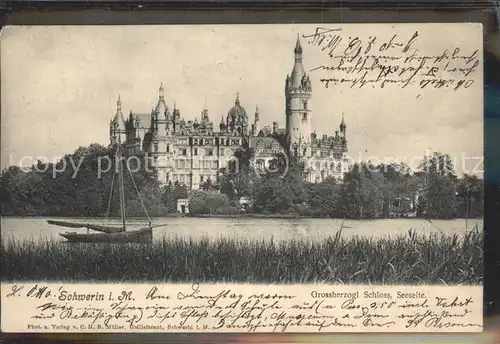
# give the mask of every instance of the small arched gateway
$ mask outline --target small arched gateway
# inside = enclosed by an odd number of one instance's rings
[[[189,200],[187,199],[178,199],[177,202],[177,211],[182,214],[188,214],[189,212]]]

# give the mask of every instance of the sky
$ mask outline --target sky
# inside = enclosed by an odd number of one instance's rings
[[[1,168],[11,165],[29,164],[38,157],[52,160],[94,142],[106,145],[109,141],[109,122],[116,112],[116,100],[120,93],[125,116],[130,111],[148,113],[157,104],[159,84],[164,82],[166,102],[172,110],[174,100],[186,120],[197,118],[206,102],[210,117],[217,125],[234,104],[237,93],[252,122],[256,106],[259,105],[261,125],[270,125],[276,120],[281,128],[285,126],[284,82],[294,63],[293,51],[298,34],[305,35],[313,33],[317,27],[341,28],[344,39],[357,36],[363,38],[376,35],[380,40],[389,40],[394,33],[409,38],[416,29],[420,34],[413,47],[435,54],[459,46],[464,52],[479,49],[482,60],[481,26],[450,24],[438,26],[430,24],[323,24],[280,24],[275,25],[199,25],[123,26],[58,26],[4,27],[1,38]],[[344,113],[346,123],[349,154],[353,159],[373,160],[401,156],[413,161],[430,151],[442,151],[461,161],[461,157],[473,157],[466,162],[466,172],[470,172],[483,155],[483,95],[482,62],[478,68],[473,86],[454,93],[449,90],[419,90],[415,88],[350,88],[346,85],[335,85],[325,88],[320,79],[326,74],[310,69],[332,62],[326,53],[303,37],[303,63],[312,80],[312,128],[319,134],[335,134]],[[456,169],[462,170],[460,161]]]

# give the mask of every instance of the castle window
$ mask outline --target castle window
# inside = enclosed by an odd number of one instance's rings
[[[303,101],[303,109],[306,110],[307,110],[307,101]]]
[[[211,149],[206,149],[206,155],[209,156],[213,156],[213,149],[209,148]]]
[[[182,150],[181,148],[181,155],[187,156],[185,155],[187,155],[187,149],[183,148]]]
[[[257,168],[259,171],[263,171],[264,169],[264,161],[260,159],[258,160],[257,161]]]
[[[166,148],[166,152],[169,153],[170,151],[170,145],[167,144]]]
[[[307,113],[303,113],[302,121],[304,122],[307,121]]]
[[[194,148],[194,155],[197,156],[198,154],[198,149],[196,148]]]
[[[224,148],[220,148],[220,156],[224,156],[225,152]]]
[[[203,183],[204,179],[204,176],[202,175],[200,175],[200,183]]]
[[[303,150],[303,156],[306,156],[307,152],[307,150],[305,147]]]
[[[272,149],[274,153],[278,153],[282,150],[279,148],[281,148],[280,144],[276,142],[275,141],[272,145]]]

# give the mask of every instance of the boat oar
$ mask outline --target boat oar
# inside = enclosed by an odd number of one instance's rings
[[[166,224],[159,224],[157,225],[151,226],[140,228],[141,229],[146,229],[151,228],[151,229],[159,227],[164,227],[168,225]]]
[[[48,220],[46,221],[50,224],[55,225],[72,228],[81,228],[86,226],[86,224],[78,223],[74,223],[62,221]]]

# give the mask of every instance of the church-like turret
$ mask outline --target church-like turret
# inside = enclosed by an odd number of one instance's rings
[[[248,135],[248,116],[245,109],[241,106],[238,92],[237,94],[234,106],[228,111],[227,120],[227,125],[228,131],[232,132],[233,135]]]
[[[158,115],[158,120],[165,120],[166,118],[166,113],[168,109],[168,108],[165,102],[164,95],[164,90],[163,81],[160,85],[159,90],[159,96],[157,105],[155,109]]]
[[[162,82],[159,88],[159,94],[157,106],[154,110],[154,121],[156,122],[153,127],[157,128],[158,133],[161,137],[167,134],[167,121],[171,118],[168,107],[166,104],[164,97],[164,87]]]
[[[219,125],[220,132],[225,132],[226,130],[226,126],[224,122],[224,117],[221,117],[221,121]]]
[[[116,114],[110,123],[110,140],[112,144],[117,143],[125,143],[126,139],[126,124],[122,112],[122,103],[120,95],[118,95]]]
[[[260,129],[259,127],[260,115],[259,108],[257,105],[256,108],[254,118],[254,122],[252,126],[252,135],[256,136]]]
[[[340,131],[340,136],[344,145],[346,145],[347,140],[346,135],[346,124],[344,118],[344,113],[342,116],[342,120],[339,127]]]

